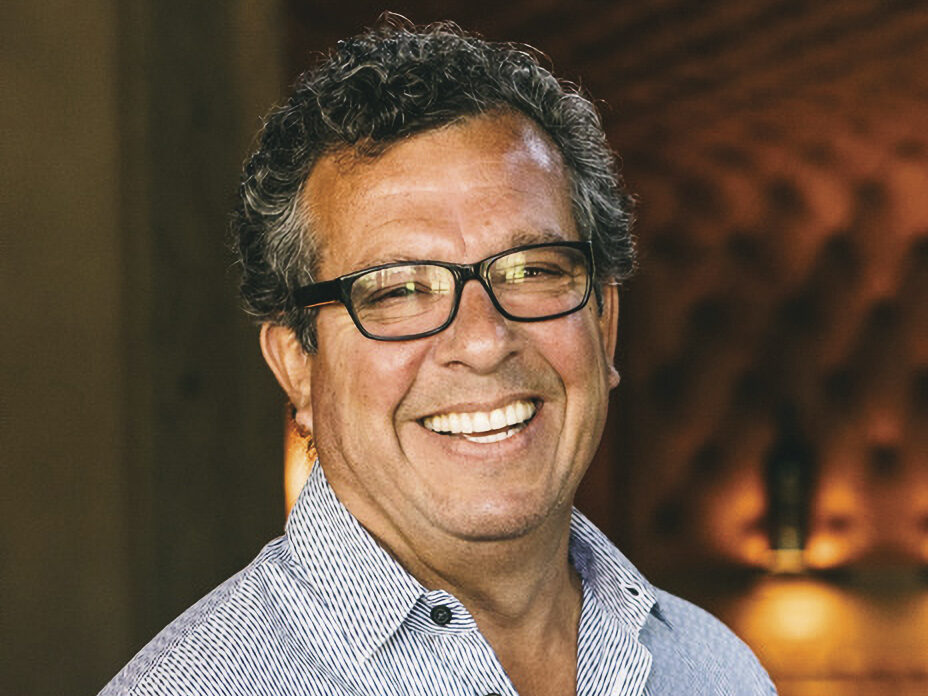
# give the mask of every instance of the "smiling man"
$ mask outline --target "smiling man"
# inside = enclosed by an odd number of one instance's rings
[[[592,105],[515,46],[486,43],[445,25],[422,30],[386,25],[348,41],[301,78],[290,100],[270,115],[257,150],[245,168],[235,223],[243,271],[243,294],[251,312],[260,318],[262,354],[293,405],[296,423],[314,438],[319,457],[289,518],[285,536],[269,544],[253,563],[186,612],[142,651],[105,690],[104,694],[551,695],[771,694],[774,688],[748,648],[706,613],[653,587],[571,503],[597,447],[605,423],[609,392],[620,380],[612,364],[618,317],[618,285],[634,268],[630,205]]]

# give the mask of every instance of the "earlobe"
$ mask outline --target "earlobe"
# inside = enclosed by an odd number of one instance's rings
[[[619,307],[618,287],[610,282],[602,285],[603,307],[600,319],[600,326],[604,353],[607,361],[609,374],[608,376],[610,388],[616,388],[620,381],[620,376],[614,365],[615,349],[616,351]]]
[[[260,332],[260,346],[265,360],[278,382],[285,392],[294,408],[294,419],[298,427],[305,434],[312,433],[311,375],[312,356],[304,351],[300,342],[291,329],[277,324],[263,323]]]

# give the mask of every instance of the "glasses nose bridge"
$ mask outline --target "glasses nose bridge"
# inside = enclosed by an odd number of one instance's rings
[[[493,303],[496,304],[496,300],[494,292],[487,276],[487,270],[489,266],[490,260],[485,260],[471,264],[453,264],[452,266],[457,283],[457,301],[459,304],[466,283],[471,280],[476,280],[481,284]]]

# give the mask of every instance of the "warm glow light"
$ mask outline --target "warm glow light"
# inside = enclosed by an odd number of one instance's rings
[[[737,562],[754,566],[764,566],[768,564],[769,542],[760,522],[764,518],[765,498],[762,481],[752,471],[746,468],[743,475],[728,481],[724,487],[719,489],[709,502],[707,517],[709,537],[720,553]]]
[[[827,603],[823,599],[823,593],[817,592],[814,586],[799,586],[786,588],[775,598],[770,609],[770,627],[784,639],[805,640],[817,637],[829,628]]]
[[[816,500],[813,504],[814,520],[804,556],[805,563],[809,568],[819,570],[832,568],[853,563],[872,543],[868,526],[863,520],[866,509],[859,490],[854,481],[844,477],[834,475],[823,481]]]
[[[765,588],[763,600],[754,606],[754,612],[749,620],[757,625],[752,628],[759,635],[767,635],[781,642],[807,642],[817,640],[830,633],[842,629],[842,606],[834,591],[826,585],[812,580],[797,578],[770,585]]]
[[[850,558],[851,548],[847,540],[835,535],[820,534],[811,538],[808,544],[805,554],[805,562],[808,567],[816,569],[824,569],[839,566]]]
[[[765,576],[749,591],[717,611],[718,615],[755,650],[772,675],[843,675],[847,689],[827,688],[825,684],[800,692],[804,694],[924,694],[925,680],[919,676],[921,690],[894,689],[887,684],[884,690],[856,688],[856,679],[876,675],[928,675],[928,594],[913,576],[895,585],[838,585],[810,576]],[[790,688],[789,693],[799,694],[800,690]]]
[[[805,566],[804,561],[804,550],[796,548],[787,548],[783,549],[775,549],[771,551],[771,559],[768,564],[772,572],[777,573],[785,573],[790,574],[803,572]]]
[[[748,564],[756,566],[762,566],[767,564],[770,551],[767,536],[759,532],[758,533],[746,535],[741,543],[740,554],[741,558]]]
[[[857,488],[849,481],[834,475],[823,486],[819,496],[819,505],[830,514],[845,515],[851,515],[862,507]]]
[[[300,435],[293,420],[288,415],[286,422],[284,440],[284,487],[286,510],[288,514],[300,493],[309,473],[316,456],[309,439]]]

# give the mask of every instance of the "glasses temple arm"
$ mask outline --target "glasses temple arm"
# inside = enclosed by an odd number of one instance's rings
[[[335,279],[301,287],[295,291],[293,295],[296,306],[304,308],[310,308],[322,305],[341,301],[341,295],[339,279]]]

